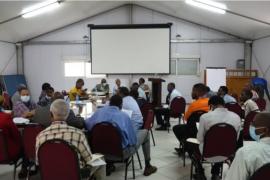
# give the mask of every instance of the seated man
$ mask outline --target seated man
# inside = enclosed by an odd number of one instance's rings
[[[242,108],[245,112],[245,117],[252,111],[256,112],[260,112],[258,105],[252,100],[252,96],[253,96],[251,91],[249,90],[245,90],[245,89],[241,92],[240,99],[241,103],[243,104],[242,107]]]
[[[95,91],[100,92],[104,92],[106,95],[109,94],[110,89],[109,88],[109,84],[107,84],[106,79],[102,79],[100,84],[97,84],[95,88],[94,87],[92,91],[95,92]]]
[[[86,138],[83,132],[80,130],[76,128],[69,126],[66,124],[66,120],[69,114],[70,108],[69,110],[69,105],[62,99],[57,99],[51,104],[50,108],[52,124],[47,128],[41,132],[39,134],[36,139],[36,161],[38,165],[38,151],[40,146],[44,143],[49,140],[57,139],[61,139],[69,143],[75,147],[80,158],[80,166],[81,168],[85,167],[90,164],[91,158],[92,160],[92,155]],[[102,179],[104,175],[105,174],[99,173],[102,168],[95,172],[98,179]]]
[[[149,93],[149,89],[150,89],[148,85],[146,84],[145,83],[145,79],[144,78],[140,78],[139,81],[139,86],[143,89],[141,90],[148,91]]]
[[[209,110],[208,101],[209,99],[205,97],[207,92],[207,89],[205,85],[201,83],[200,83],[193,85],[191,96],[192,94],[192,99],[196,100],[194,101],[189,105],[188,109],[185,114],[184,117],[185,120],[188,121],[190,117],[192,114],[193,113],[197,111],[201,111],[208,112]],[[187,122],[187,123],[188,124],[183,124],[177,125],[173,127],[173,131],[175,135],[180,142],[185,142],[185,141],[187,138],[195,136],[197,132],[197,128],[193,126],[196,126],[196,124]],[[181,153],[183,149],[177,148],[174,149],[179,153]]]
[[[131,117],[131,121],[135,130],[138,130],[142,128],[143,124],[143,117],[140,109],[135,99],[132,97],[130,95],[128,88],[124,87],[120,87],[119,90],[119,94],[123,99],[123,104],[122,108],[126,110],[128,110],[132,112]]]
[[[225,177],[225,180],[245,180],[249,179],[253,175],[255,171],[265,164],[270,162],[270,120],[269,122],[270,116],[270,112],[263,112],[256,115],[253,123],[250,127],[250,131],[251,137],[257,142],[251,142],[244,146],[238,150],[232,163]]]
[[[16,103],[13,108],[14,113],[14,117],[32,118],[35,112],[35,110],[37,107],[37,105],[31,100],[28,89],[26,88],[21,88],[19,94],[20,92],[20,100],[16,102]]]
[[[131,87],[131,88],[129,89],[138,91],[138,97],[142,98],[146,100],[147,100],[146,94],[144,90],[141,88],[137,82],[134,82]]]
[[[39,101],[46,96],[47,93],[45,92],[52,86],[48,83],[43,83],[42,85],[42,89],[41,93],[39,97]]]
[[[54,88],[52,87],[48,87],[50,88],[47,88],[45,92],[46,94],[45,96],[41,97],[38,103],[38,105],[43,106],[45,106],[51,103],[51,97],[52,99],[54,92]]]
[[[217,96],[212,96],[209,101],[209,105],[212,111],[210,111],[207,113],[203,114],[200,118],[199,130],[198,131],[197,138],[200,143],[199,148],[199,152],[196,146],[194,147],[196,148],[195,152],[200,154],[196,156],[193,157],[200,157],[203,152],[204,141],[204,137],[206,133],[210,128],[216,124],[220,123],[224,123],[232,125],[235,129],[239,136],[241,125],[241,121],[240,117],[236,114],[232,112],[227,110],[224,106],[225,105],[224,101],[221,97]],[[212,175],[212,180],[219,179],[220,170],[221,170],[222,163],[215,163],[212,167],[211,173]],[[202,174],[200,175],[204,176],[202,166],[200,163],[200,159],[195,159],[195,163],[199,164],[194,167],[198,167],[202,169],[197,169],[197,172],[201,172]]]
[[[2,111],[4,110],[2,107],[2,106],[4,99],[1,95],[0,97],[0,129],[1,129],[3,134],[6,138],[7,142],[6,141],[8,148],[7,155],[11,160],[15,160],[21,155],[22,147],[21,136],[18,129],[14,123],[12,119],[12,118],[11,114],[8,114]]]
[[[165,130],[168,128],[166,127],[171,125],[170,124],[165,124],[165,122],[167,122],[169,123],[170,113],[170,109],[168,108],[156,108],[155,110],[156,120],[158,125],[160,125],[161,126],[155,129],[158,130]],[[168,94],[166,100],[168,102],[166,102],[170,107],[170,105],[174,98],[181,96],[182,96],[180,92],[175,89],[175,84],[171,82],[167,86]],[[164,114],[164,120],[162,117]]]
[[[31,120],[31,122],[40,124],[45,127],[47,127],[51,125],[50,114],[50,107],[52,102],[58,99],[64,99],[64,96],[59,92],[55,92],[50,102],[45,106],[41,106],[36,109],[35,114]],[[84,120],[83,118],[79,116],[75,116],[75,114],[70,108],[69,114],[66,120],[66,123],[70,126],[77,127],[75,128],[83,129],[84,127]]]
[[[87,97],[86,90],[86,89],[83,90],[84,83],[83,79],[78,79],[76,82],[76,86],[69,91],[69,95],[70,101],[75,101],[76,99],[76,97],[82,98]]]
[[[14,107],[15,103],[16,105],[16,102],[20,100],[20,93],[19,93],[22,88],[26,88],[26,85],[22,84],[19,84],[17,88],[17,90],[13,95],[11,98],[11,101]]]
[[[112,95],[114,95],[118,94],[118,90],[121,86],[121,82],[120,79],[116,79],[115,82],[115,86],[113,87],[113,91]]]
[[[218,96],[222,97],[224,100],[225,104],[230,103],[236,103],[236,102],[235,98],[229,95],[228,92],[228,88],[225,86],[220,86],[219,90],[218,91]]]
[[[147,103],[148,102],[144,99],[140,97],[139,98],[139,94],[137,90],[135,89],[134,89],[130,91],[130,96],[132,96],[136,101],[140,109],[144,106],[143,105]]]
[[[103,122],[108,122],[112,124],[115,124],[121,133],[122,137],[122,144],[123,152],[129,154],[136,146],[137,150],[142,144],[143,154],[144,152],[145,163],[144,176],[148,176],[157,171],[157,168],[151,165],[150,162],[151,158],[150,157],[150,146],[149,135],[147,130],[142,130],[134,129],[132,122],[127,114],[121,111],[122,105],[122,99],[119,95],[115,95],[111,97],[110,101],[110,105],[99,109],[95,112],[93,116],[86,120],[86,128],[90,131],[97,124]],[[131,149],[126,149],[129,148]]]

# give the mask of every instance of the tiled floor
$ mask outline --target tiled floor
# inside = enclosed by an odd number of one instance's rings
[[[152,159],[151,164],[152,164],[158,167],[158,171],[154,174],[148,177],[143,176],[143,172],[140,168],[136,157],[135,158],[136,179],[139,180],[188,180],[190,176],[190,161],[187,157],[186,162],[186,167],[183,167],[183,162],[174,151],[174,147],[178,147],[178,143],[171,129],[170,134],[166,131],[157,131],[153,130],[154,135],[156,142],[156,146],[153,146],[152,139],[151,140],[151,155]],[[119,180],[124,179],[124,168],[123,164],[116,164],[116,171],[106,178],[108,180]],[[8,180],[12,179],[12,166],[8,166],[0,165],[0,180]],[[128,174],[128,178],[132,180],[132,172],[130,167]],[[141,148],[139,151],[141,159],[144,160]],[[172,125],[177,124],[178,120],[171,120]],[[30,179],[36,180],[40,179],[39,176],[35,176]],[[209,170],[207,170],[206,174],[209,174]],[[142,160],[143,165],[144,167],[144,163]]]

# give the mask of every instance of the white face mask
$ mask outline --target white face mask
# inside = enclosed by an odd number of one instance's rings
[[[30,99],[30,96],[21,96],[21,98],[22,102],[23,102],[27,103]]]
[[[46,95],[46,99],[51,100],[51,97]]]

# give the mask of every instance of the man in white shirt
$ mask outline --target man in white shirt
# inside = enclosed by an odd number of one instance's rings
[[[233,112],[227,110],[224,106],[225,104],[223,98],[222,98],[218,96],[214,96],[209,99],[209,103],[208,103],[212,111],[209,112],[202,115],[200,118],[199,130],[198,131],[197,138],[200,143],[199,148],[201,155],[203,151],[204,141],[204,137],[206,133],[210,128],[216,124],[220,123],[224,123],[232,125],[235,129],[238,134],[239,135],[241,124],[241,120],[239,116]],[[211,171],[212,175],[212,179],[218,179],[219,177],[220,171],[222,164],[223,163],[215,163],[213,166]]]
[[[254,173],[257,170],[265,164],[270,162],[270,120],[269,122],[270,116],[270,112],[264,112],[262,113],[258,113],[255,117],[253,124],[250,128],[250,133],[252,137],[257,142],[251,142],[246,145],[237,151],[235,158],[232,163],[226,175],[225,180],[245,180],[249,179]]]
[[[115,86],[113,88],[113,93],[111,94],[115,95],[118,94],[118,91],[121,86],[121,82],[120,79],[116,79],[115,82]]]
[[[171,125],[169,124],[164,123],[167,122],[169,123],[170,114],[170,110],[167,106],[166,108],[162,107],[163,108],[157,108],[156,107],[155,112],[157,123],[157,124],[161,126],[155,129],[158,130],[166,130],[168,125],[169,126]],[[181,93],[175,89],[175,84],[171,82],[167,86],[168,94],[166,100],[166,104],[170,105],[174,98],[178,97],[182,97]],[[164,116],[164,119],[161,117]]]
[[[218,91],[218,95],[224,99],[225,104],[230,103],[236,103],[236,99],[228,94],[228,88],[225,86],[220,86],[219,90]]]
[[[255,112],[260,112],[258,105],[252,100],[252,96],[253,96],[251,91],[249,90],[243,90],[241,93],[240,97],[240,101],[243,103],[242,108],[245,112],[245,118],[250,112],[254,111]]]

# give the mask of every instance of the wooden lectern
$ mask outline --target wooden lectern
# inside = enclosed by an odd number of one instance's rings
[[[165,80],[158,78],[150,78],[147,80],[152,82],[152,99],[153,99],[152,103],[154,107],[158,107],[161,106],[162,92],[161,94],[162,90],[162,82],[165,82]]]

